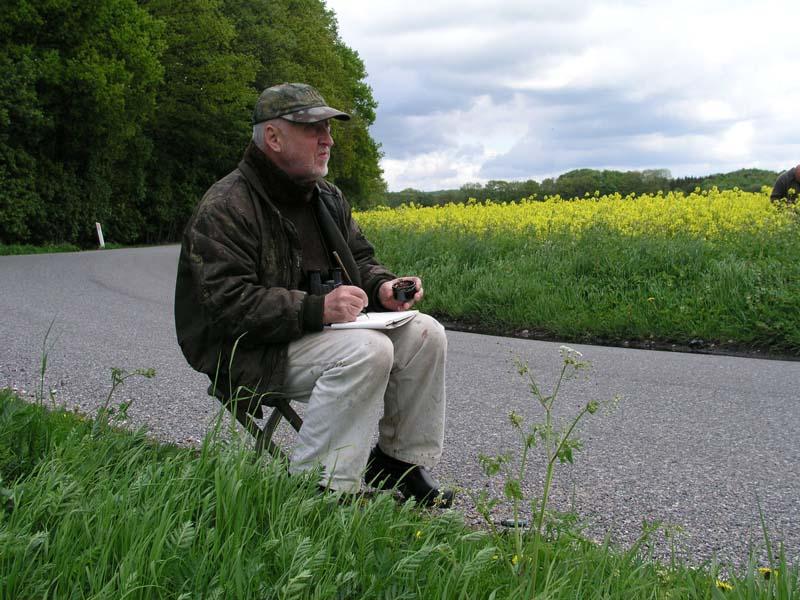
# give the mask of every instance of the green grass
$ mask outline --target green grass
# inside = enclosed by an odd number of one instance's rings
[[[10,245],[0,244],[0,256],[5,255],[16,255],[39,254],[51,253],[72,252],[78,252],[82,249],[72,244],[62,244],[43,246],[27,245]]]
[[[663,238],[626,236],[598,227],[581,235],[554,235],[543,241],[505,235],[470,236],[442,230],[418,233],[373,227],[364,232],[379,250],[380,258],[399,274],[420,274],[425,284],[425,309],[441,318],[476,323],[499,330],[528,329],[541,336],[576,342],[620,342],[624,340],[652,340],[683,345],[696,338],[709,343],[800,355],[800,311],[796,310],[800,291],[800,227],[794,225],[774,236],[742,234],[733,239],[713,241],[689,237]]]
[[[10,245],[0,244],[0,256],[8,255],[48,254],[51,253],[77,252],[86,251],[86,248],[81,248],[75,245],[66,243],[64,244],[58,244],[42,246],[28,245]],[[122,244],[107,243],[104,249],[115,249],[124,247]],[[95,250],[100,248],[93,248],[90,250]]]
[[[533,598],[796,598],[800,592],[797,569],[780,558],[768,580],[750,564],[728,580],[733,590],[722,592],[717,586],[717,567],[691,568],[679,562],[659,564],[648,556],[646,539],[627,551],[589,542],[567,528],[552,530],[547,539],[526,537],[520,553],[512,535],[495,536],[468,528],[457,511],[427,513],[410,503],[399,505],[386,493],[372,501],[340,505],[336,496],[317,493],[313,477],[288,477],[283,463],[257,458],[244,445],[208,439],[199,450],[156,445],[141,432],[132,433],[101,426],[64,409],[49,410],[25,403],[6,390],[0,392],[0,599],[57,598]]]

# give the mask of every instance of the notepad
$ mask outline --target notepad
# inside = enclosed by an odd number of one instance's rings
[[[411,321],[418,314],[419,310],[411,310],[407,311],[381,312],[373,312],[360,314],[354,322],[336,323],[326,326],[326,328],[335,329],[377,329],[381,330],[394,329],[402,326]]]

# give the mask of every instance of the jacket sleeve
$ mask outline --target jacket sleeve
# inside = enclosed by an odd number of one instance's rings
[[[305,292],[279,287],[266,287],[259,279],[260,243],[256,216],[250,200],[238,198],[233,202],[228,201],[223,193],[204,201],[185,231],[183,245],[189,267],[194,295],[201,307],[209,327],[219,338],[232,340],[242,336],[239,344],[246,347],[265,344],[286,342],[298,338],[303,334],[304,312],[312,300]],[[268,258],[275,263],[283,261],[288,264],[272,264],[269,268],[285,273],[288,283],[289,258],[276,255]]]

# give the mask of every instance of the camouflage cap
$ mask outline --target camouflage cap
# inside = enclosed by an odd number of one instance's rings
[[[312,123],[331,118],[342,120],[350,120],[350,115],[327,106],[325,100],[318,91],[309,85],[300,83],[285,83],[265,89],[259,97],[255,105],[252,121],[253,124],[280,117],[295,122]]]

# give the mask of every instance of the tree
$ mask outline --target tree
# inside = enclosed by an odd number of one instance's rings
[[[363,207],[373,204],[377,194],[386,191],[379,162],[381,156],[380,147],[369,135],[368,128],[375,120],[376,103],[370,88],[365,82],[366,70],[358,54],[343,43],[339,36],[337,23],[333,12],[328,10],[322,0],[224,0],[225,11],[235,23],[237,34],[237,48],[258,61],[253,92],[258,93],[266,87],[285,82],[301,82],[310,84],[320,91],[328,104],[352,114],[352,121],[334,125],[335,148],[331,158],[329,179],[340,187],[355,206]]]
[[[63,0],[8,1],[0,15],[0,60],[4,75],[0,120],[4,126],[0,137],[0,179],[3,191],[0,195],[0,221],[7,222],[0,230],[4,242],[67,241],[88,244],[97,221],[111,224],[110,230],[123,231],[137,225],[126,220],[126,208],[143,194],[144,167],[150,150],[141,133],[155,106],[155,89],[162,75],[158,58],[162,49],[161,26],[136,4],[135,0],[97,0],[91,3]]]
[[[32,48],[7,45],[0,55],[0,68],[5,75],[0,80],[0,243],[26,242],[30,235],[30,223],[42,220],[46,209],[35,187],[37,160],[31,153],[32,149],[26,138],[42,127],[44,116],[39,106],[35,88],[36,76],[36,66]]]
[[[556,185],[557,193],[564,198],[569,198],[582,197],[586,194],[592,194],[596,191],[599,191],[602,186],[602,174],[598,171],[590,169],[577,169],[563,174],[558,177],[556,181]]]
[[[176,240],[194,207],[211,184],[236,166],[249,138],[250,115],[256,98],[252,86],[256,71],[256,61],[235,48],[236,32],[232,23],[223,13],[221,0],[150,0],[145,4],[149,12],[164,23],[167,48],[163,54],[164,78],[157,95],[158,109],[147,130],[154,145],[153,158],[149,167],[149,191],[146,201],[140,208],[148,223],[147,241]]]

